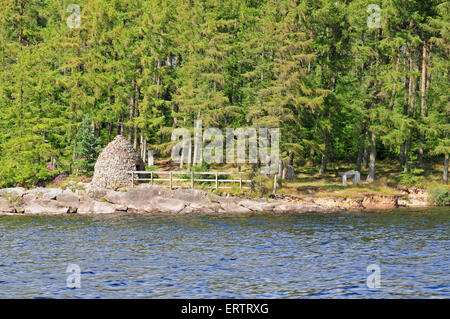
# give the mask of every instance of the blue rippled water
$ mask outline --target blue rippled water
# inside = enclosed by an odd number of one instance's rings
[[[398,210],[391,212],[228,215],[196,215],[180,216],[146,215],[83,216],[0,216],[0,298],[450,298],[449,210],[442,207],[423,210]],[[71,289],[66,284],[68,264],[78,264],[81,269],[81,288]],[[366,267],[371,264],[380,265],[381,287],[371,289],[366,286],[367,273]]]

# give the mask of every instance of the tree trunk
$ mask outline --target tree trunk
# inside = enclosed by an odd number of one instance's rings
[[[362,162],[362,166],[363,164],[364,169],[368,169],[369,165],[369,158],[368,145],[366,144],[364,144],[363,157]]]
[[[416,82],[414,77],[413,74],[410,74],[409,79],[408,91],[409,103],[409,117],[412,118],[414,117],[415,107],[415,100]],[[407,143],[406,150],[404,168],[404,172],[408,172],[409,170],[409,166],[412,138],[413,131],[411,127],[409,130],[409,135]],[[411,73],[415,70],[415,68],[412,57],[410,57],[409,60],[409,69]]]
[[[371,134],[371,141],[370,156],[369,173],[366,180],[369,182],[373,182],[375,179],[375,172],[376,152],[376,135],[373,131]]]
[[[108,124],[108,145],[111,140],[112,130],[113,125],[110,121]]]
[[[426,97],[427,65],[427,51],[428,41],[424,41],[423,45],[422,60],[421,86],[421,113],[422,121],[426,116]],[[419,167],[423,165],[424,150],[425,138],[425,132],[421,130],[420,135],[420,141],[419,148],[418,161]]]
[[[448,182],[448,170],[449,158],[449,154],[445,154],[444,164],[443,175],[443,180],[444,182]]]
[[[147,161],[147,142],[145,134],[144,136],[144,144],[143,159],[144,163],[148,162]]]
[[[400,149],[399,162],[400,167],[402,167],[404,162],[405,156],[405,151],[406,143],[404,142],[400,145]]]
[[[174,113],[172,126],[174,127],[172,128],[176,128],[177,127],[178,119],[177,115],[179,110],[177,104],[175,103],[174,102],[173,107]]]
[[[360,146],[358,152],[356,164],[356,171],[361,172],[361,167],[363,159],[366,136],[366,127],[364,123],[362,130]]]
[[[141,159],[144,159],[145,155],[144,154],[144,135],[141,131],[140,138],[140,155]]]
[[[283,172],[284,166],[283,160],[280,159],[278,163],[278,178],[281,180],[283,176]]]
[[[411,145],[411,137],[409,137],[407,142],[406,145],[405,161],[404,164],[404,172],[408,172],[409,170],[410,153]]]
[[[309,166],[313,166],[314,164],[314,153],[315,155],[314,147],[313,149],[311,146],[309,159],[307,165]]]
[[[141,129],[141,157],[144,163],[144,165],[147,161],[146,155],[147,153],[147,145],[146,137],[144,131],[144,129]]]
[[[389,109],[392,110],[394,106],[395,102],[395,99],[397,87],[397,75],[400,62],[400,58],[398,57],[396,62],[396,66],[395,71],[396,69],[396,74],[394,79],[394,83],[391,97],[389,105]]]
[[[21,45],[22,44],[23,38],[23,18],[22,18],[24,14],[24,8],[25,4],[24,1],[21,1],[20,5],[19,14],[19,30],[18,41]]]
[[[202,129],[200,125],[200,119],[201,113],[200,109],[198,109],[196,126],[195,124],[194,127],[194,142],[193,161],[193,165],[197,165],[201,164],[202,160],[202,154],[199,154],[200,150],[198,149],[202,147],[202,145],[198,145],[203,143],[202,137],[198,136],[200,138],[197,140],[196,132],[199,131],[198,133],[202,134],[201,133]]]
[[[75,137],[74,142],[72,153],[72,163],[74,163],[76,158],[76,153],[77,141]]]
[[[326,136],[325,143],[325,149],[322,155],[321,166],[319,172],[319,176],[322,176],[325,172],[327,167],[328,155],[328,131],[326,128],[325,133],[325,138]]]
[[[321,166],[319,172],[319,176],[321,176],[325,173],[327,165],[328,155],[327,153],[328,151],[327,147],[325,147],[325,150],[323,154],[322,153]]]
[[[192,164],[192,139],[190,139],[188,143],[188,148],[189,148],[187,156],[188,156],[187,162],[189,170],[190,170],[190,168]]]
[[[408,67],[406,67],[407,58],[405,57],[404,60],[405,66],[405,70],[404,84],[405,82],[404,91],[404,97],[403,114],[405,117],[408,116],[409,104],[409,94],[410,90],[409,89],[410,85],[409,78],[407,75],[408,69]],[[399,159],[400,163],[400,167],[404,167],[406,159],[406,155],[405,153],[406,151],[407,141],[404,141],[401,146],[400,153],[400,157]],[[405,50],[405,54],[406,56],[406,48]]]
[[[134,131],[134,135],[133,146],[136,151],[138,147],[138,140],[137,127],[135,124],[133,130]]]
[[[134,98],[133,113],[134,118],[137,118],[139,115],[139,98],[140,100],[139,91],[138,79],[136,75],[136,77],[134,81]],[[135,150],[137,150],[138,146],[138,128],[136,124],[133,125],[134,136],[134,140],[133,145]],[[137,71],[138,75],[139,73],[139,68]]]
[[[129,119],[130,123],[129,128],[129,134],[128,139],[131,144],[133,140],[133,126],[131,123],[133,119],[134,109],[134,101],[133,97],[130,98],[129,107]]]
[[[120,131],[120,135],[122,135],[123,137],[124,131],[124,123],[123,125],[124,121],[124,115],[122,112],[121,116]]]
[[[364,151],[364,145],[362,144],[359,149],[357,157],[356,166],[355,170],[359,172],[361,172],[362,159]]]

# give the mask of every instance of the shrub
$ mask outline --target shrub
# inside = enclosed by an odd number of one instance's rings
[[[64,172],[56,176],[52,182],[53,185],[58,185],[62,183],[69,175],[67,172]]]
[[[399,184],[406,186],[414,186],[418,187],[423,186],[423,182],[425,181],[425,177],[422,175],[424,171],[423,169],[414,169],[410,172],[404,172],[400,173],[398,183]]]
[[[255,194],[256,197],[260,196],[264,196],[270,194],[272,190],[273,186],[273,182],[272,179],[266,176],[259,174],[255,172],[253,172],[249,174],[250,185],[251,191]]]
[[[83,191],[86,190],[86,185],[84,185],[84,183],[71,180],[72,181],[68,181],[65,187],[73,192],[79,191]]]
[[[190,171],[193,172],[208,172],[210,169],[210,164],[209,164],[204,161],[203,161],[201,165],[195,165],[190,167]],[[212,174],[198,175],[194,174],[194,178],[197,179],[209,179],[213,180],[215,179],[215,175],[213,172]],[[218,175],[218,179],[221,180],[225,180],[230,179],[230,175]],[[182,174],[178,176],[181,179],[189,179],[191,178],[191,174]],[[200,182],[200,185],[205,186],[210,186],[214,184],[211,182]]]
[[[429,201],[435,205],[438,206],[450,206],[450,192],[448,188],[444,187],[438,187],[431,189],[429,196]]]
[[[146,171],[158,171],[158,167],[156,165],[152,165],[147,167]],[[157,174],[153,174],[153,178],[156,179],[161,177]],[[145,178],[149,178],[152,176],[150,175],[145,175],[144,179]]]

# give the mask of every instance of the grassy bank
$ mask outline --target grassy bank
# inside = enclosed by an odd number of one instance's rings
[[[354,169],[353,164],[342,164],[332,170],[327,170],[322,176],[318,176],[318,168],[310,166],[295,167],[296,178],[289,180],[284,179],[277,189],[277,193],[301,196],[329,196],[351,198],[362,198],[364,194],[376,194],[395,195],[399,194],[398,186],[415,187],[428,189],[441,188],[450,189],[449,185],[442,182],[442,165],[434,164],[429,164],[420,169],[414,169],[409,173],[404,173],[397,163],[387,162],[378,162],[376,169],[376,180],[371,183],[365,181],[369,170],[363,168],[361,172],[361,184],[353,185],[350,179],[347,186],[343,186],[342,181],[343,173]],[[252,173],[251,165],[242,165],[240,169],[245,177],[252,180],[252,189],[240,189],[236,184],[230,189],[219,189],[219,193],[229,193],[233,195],[265,196],[273,192],[273,177],[267,177]],[[61,187],[65,188],[84,181],[90,181],[89,177],[80,175],[72,175],[56,183],[49,183],[46,187]],[[193,167],[193,170],[235,172],[240,168],[234,164],[224,164],[199,167]],[[181,169],[174,163],[165,159],[156,162],[152,169],[164,171],[174,170],[183,171],[188,170],[186,166]],[[198,188],[208,189],[208,183],[196,184]],[[177,185],[190,186],[189,182],[178,182]],[[164,185],[168,182],[158,182]]]
[[[342,181],[342,177],[343,173],[354,169],[354,165],[343,165],[334,171],[327,171],[323,176],[319,176],[315,167],[300,167],[296,169],[296,178],[292,180],[284,180],[280,193],[291,194],[301,196],[329,196],[351,198],[362,198],[364,194],[374,194],[399,195],[398,186],[415,187],[430,189],[438,187],[445,187],[449,188],[448,184],[442,183],[442,167],[438,165],[429,165],[420,170],[415,170],[410,173],[405,173],[399,168],[397,163],[381,162],[376,166],[376,179],[373,183],[365,181],[369,170],[363,169],[361,172],[361,183],[357,185],[353,185],[351,181],[348,181],[348,186],[343,186]]]

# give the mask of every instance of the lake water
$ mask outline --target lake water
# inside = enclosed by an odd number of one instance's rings
[[[422,210],[399,210],[388,212],[227,215],[164,216],[160,215],[69,216],[0,216],[0,298],[338,298],[450,298],[449,211],[447,207]],[[68,289],[66,280],[70,273],[65,273],[69,264],[76,264],[80,267],[81,288]],[[380,267],[380,288],[367,288],[367,267],[374,264]]]

